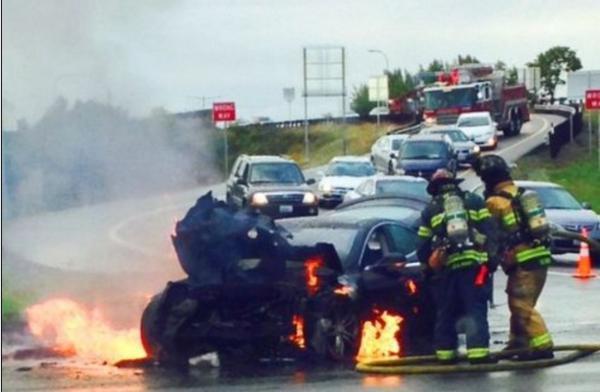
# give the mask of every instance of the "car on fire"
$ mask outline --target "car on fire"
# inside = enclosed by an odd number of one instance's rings
[[[278,156],[260,156],[240,155],[235,161],[226,184],[226,200],[230,205],[245,208],[251,208],[269,216],[273,218],[281,218],[297,216],[318,215],[318,198],[308,186],[315,183],[314,179],[306,180],[300,168],[294,161]]]
[[[430,352],[434,311],[426,285],[426,275],[415,259],[415,245],[419,213],[425,202],[419,199],[397,198],[369,199],[347,204],[332,212],[318,217],[295,218],[276,222],[251,210],[233,208],[207,194],[177,223],[173,243],[181,265],[188,278],[168,284],[164,291],[153,297],[143,313],[141,324],[142,342],[148,355],[162,363],[187,365],[189,358],[216,351],[220,360],[241,362],[263,358],[315,356],[338,360],[352,360],[363,351],[363,335],[365,323],[392,316],[396,321],[398,347],[392,353],[406,355]],[[372,340],[368,335],[364,342]]]

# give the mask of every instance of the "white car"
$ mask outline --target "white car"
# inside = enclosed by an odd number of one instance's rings
[[[482,147],[494,149],[497,147],[498,141],[496,133],[497,125],[493,120],[488,112],[473,112],[471,113],[464,113],[459,116],[456,125],[473,141]]]
[[[409,134],[395,134],[393,135],[386,135],[379,138],[371,147],[371,161],[377,170],[387,174],[393,174],[396,166],[397,158],[402,142],[408,138]]]
[[[318,184],[317,189],[319,197],[319,202],[321,207],[333,207],[343,201],[344,195],[348,192],[353,190],[367,177],[373,176],[376,172],[374,167],[368,157],[348,156],[343,156],[339,157],[334,157],[329,163],[325,172],[318,174],[321,178]]]
[[[427,200],[431,199],[426,190],[428,181],[420,177],[408,176],[375,176],[366,179],[354,190],[347,193],[344,198],[344,202],[358,199],[363,197],[389,195],[398,195]]]

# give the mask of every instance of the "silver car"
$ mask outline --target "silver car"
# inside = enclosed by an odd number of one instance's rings
[[[371,149],[371,161],[378,171],[388,174],[393,174],[397,161],[398,152],[404,140],[408,138],[409,134],[396,134],[392,135],[385,135],[378,139],[373,145]]]
[[[536,191],[545,209],[546,215],[551,222],[569,231],[580,233],[583,227],[587,230],[589,237],[600,241],[600,216],[593,211],[587,203],[578,201],[575,197],[564,188],[557,184],[549,182],[529,181],[515,181],[516,185],[523,188]],[[551,248],[553,254],[575,253],[579,252],[580,245],[578,241],[569,239],[553,238]],[[476,193],[483,194],[483,184],[475,189]],[[593,255],[593,258],[597,261],[599,255]]]
[[[344,197],[344,202],[358,199],[364,197],[390,195],[402,196],[426,200],[431,199],[426,190],[428,181],[420,177],[388,175],[384,175],[370,177],[366,179],[352,191],[348,192]]]

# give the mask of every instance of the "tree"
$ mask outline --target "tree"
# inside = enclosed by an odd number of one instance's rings
[[[459,54],[457,60],[458,65],[469,64],[476,63],[480,63],[480,62],[475,56],[469,55],[465,55],[464,57]]]
[[[428,66],[426,69],[426,71],[433,72],[439,72],[444,70],[444,64],[442,60],[440,60],[434,59]]]
[[[505,62],[501,60],[497,60],[497,61],[494,66],[494,69],[497,70],[506,70],[507,66]]]
[[[581,60],[577,56],[575,51],[565,46],[555,46],[539,54],[534,61],[530,62],[527,66],[536,66],[540,68],[541,84],[550,95],[552,102],[554,99],[554,94],[557,86],[566,82],[560,78],[562,71],[575,71],[582,68]]]
[[[389,97],[392,99],[401,97],[407,93],[412,89],[412,86],[408,85],[405,76],[408,73],[403,73],[401,69],[397,69],[391,72],[387,72],[388,79]]]
[[[364,84],[357,87],[355,87],[354,90],[351,105],[351,109],[358,114],[360,118],[364,118],[368,117],[369,113],[372,109],[376,107],[376,103],[369,101],[368,90],[368,85]]]
[[[517,68],[513,66],[513,67],[509,69],[506,75],[506,84],[509,85],[516,85],[518,82],[518,72]]]

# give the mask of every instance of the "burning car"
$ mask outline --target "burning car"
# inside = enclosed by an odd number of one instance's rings
[[[385,327],[384,318],[403,321],[387,327],[397,331],[392,334],[399,349],[392,347],[391,352],[412,353],[427,351],[430,346],[433,308],[430,304],[421,269],[413,260],[416,235],[415,220],[418,216],[414,200],[404,202],[404,208],[396,206],[394,216],[387,211],[349,206],[322,218],[292,218],[284,225],[275,225],[270,218],[247,210],[236,210],[208,194],[203,196],[177,225],[173,243],[181,265],[189,278],[169,283],[164,291],[153,298],[143,314],[141,324],[142,341],[147,354],[162,362],[185,364],[189,358],[210,352],[217,352],[221,360],[243,361],[253,358],[306,355],[313,354],[335,359],[353,359],[358,353],[364,331]],[[386,218],[356,218],[359,210],[362,215],[386,213]],[[364,352],[373,352],[373,339],[367,339]]]

